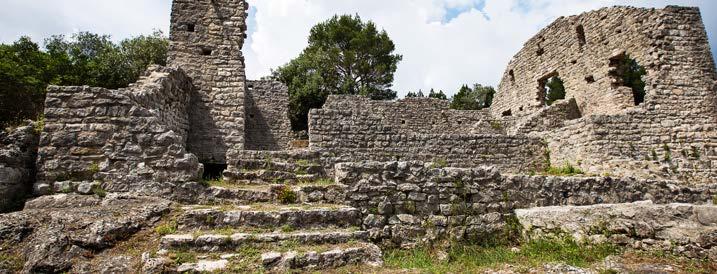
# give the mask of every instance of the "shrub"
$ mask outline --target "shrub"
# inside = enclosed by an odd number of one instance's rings
[[[178,229],[178,225],[176,221],[170,221],[170,222],[160,225],[155,228],[155,232],[160,235],[163,236],[171,234],[176,233],[177,229]]]
[[[275,192],[277,196],[277,199],[280,203],[285,204],[292,204],[297,202],[298,198],[298,196],[296,192],[292,190],[289,186],[284,185],[279,188],[275,189]]]
[[[34,128],[35,133],[40,134],[43,132],[45,125],[45,119],[44,115],[40,115],[38,118],[38,119],[34,125],[33,130]]]
[[[444,159],[438,159],[434,160],[431,166],[431,168],[444,168],[448,166],[448,162]]]
[[[584,171],[583,171],[577,167],[574,166],[568,162],[566,162],[564,166],[560,167],[549,167],[546,171],[546,173],[550,175],[561,176],[566,176],[584,174]]]
[[[107,195],[107,191],[100,186],[93,188],[92,191],[93,193],[101,198],[105,198]]]

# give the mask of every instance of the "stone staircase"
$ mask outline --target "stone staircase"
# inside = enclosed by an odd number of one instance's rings
[[[224,172],[224,177],[232,181],[250,184],[279,183],[295,183],[316,180],[326,176],[323,166],[320,164],[318,155],[307,151],[296,151],[292,152],[245,152],[242,159],[230,165],[230,169]]]
[[[203,272],[240,273],[302,271],[332,269],[352,265],[382,265],[382,253],[380,248],[369,241],[369,233],[361,229],[362,213],[358,209],[340,204],[345,200],[345,186],[339,185],[326,178],[321,166],[307,160],[279,160],[250,159],[241,161],[241,171],[230,175],[233,179],[208,187],[197,205],[184,205],[170,223],[175,229],[160,239],[158,253],[145,259],[145,271],[150,272],[156,271],[158,265],[163,265],[160,272],[198,273]]]

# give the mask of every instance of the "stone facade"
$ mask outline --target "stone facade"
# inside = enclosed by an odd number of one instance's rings
[[[278,81],[267,79],[268,80],[251,81],[247,81],[246,100],[246,114],[245,121],[246,141],[245,150],[287,150],[292,137],[291,124],[288,115],[289,98],[288,89],[285,85]]]
[[[708,182],[717,175],[717,119],[717,91],[715,67],[704,27],[698,9],[669,6],[664,9],[646,9],[623,7],[606,8],[576,16],[560,18],[527,42],[522,50],[513,58],[505,72],[491,110],[496,117],[511,114],[517,128],[509,128],[509,134],[541,134],[548,141],[552,163],[570,162],[595,174],[610,174],[648,176],[679,179],[689,182]],[[544,112],[542,81],[556,74],[564,81],[568,99],[574,99],[583,118],[572,121],[563,121],[564,128],[537,113]],[[627,54],[645,68],[646,96],[642,104],[635,106],[631,89],[621,85],[614,60]],[[552,130],[536,129],[529,125],[543,122],[552,126]]]
[[[428,163],[416,162],[362,162],[338,164],[336,168],[336,181],[347,186],[345,197],[346,203],[360,209],[366,214],[362,226],[370,232],[371,237],[388,245],[412,246],[419,243],[444,239],[449,237],[455,239],[474,239],[479,242],[500,231],[515,209],[564,205],[589,205],[607,203],[620,203],[650,200],[660,203],[683,202],[702,204],[711,203],[713,195],[717,194],[717,185],[704,186],[696,188],[678,187],[679,182],[602,177],[568,177],[503,175],[494,168],[437,168]]]
[[[196,88],[191,94],[191,105],[189,109],[190,129],[187,147],[189,151],[196,155],[202,163],[226,164],[228,155],[244,149],[245,137],[244,129],[245,73],[244,58],[241,51],[245,37],[248,4],[244,1],[228,0],[173,0],[170,35],[169,65],[182,68],[187,74]]]
[[[51,86],[48,90],[45,111],[45,125],[41,136],[37,162],[38,172],[35,190],[37,194],[44,194],[52,191],[51,184],[57,181],[103,181],[103,188],[113,191],[128,191],[147,181],[164,182],[184,182],[196,179],[201,170],[197,157],[187,152],[184,145],[189,131],[189,119],[186,112],[191,99],[187,90],[191,90],[190,80],[179,70],[152,66],[139,81],[126,89],[114,90],[86,87],[63,87]]]
[[[311,110],[309,118],[310,149],[322,152],[323,159],[330,163],[335,163],[368,160],[384,161],[401,160],[414,160],[444,162],[449,165],[466,167],[484,165],[494,165],[511,172],[529,172],[545,169],[544,146],[540,139],[521,136],[507,136],[501,123],[491,117],[487,111],[461,111],[449,109],[448,102],[444,100],[428,99],[408,99],[396,102],[375,101],[355,96],[330,96],[323,109]]]
[[[22,205],[22,200],[25,196],[30,194],[35,173],[35,164],[39,135],[34,127],[38,126],[34,123],[31,123],[27,126],[19,127],[8,132],[4,131],[0,131],[0,213],[15,209]]]
[[[586,206],[546,207],[516,210],[516,216],[524,227],[526,236],[531,237],[559,237],[566,234],[581,242],[599,243],[608,242],[637,249],[652,251],[656,250],[673,253],[692,258],[717,260],[717,205],[674,204],[660,205],[649,201],[627,204],[609,204]]]

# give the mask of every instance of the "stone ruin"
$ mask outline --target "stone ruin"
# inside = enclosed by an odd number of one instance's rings
[[[74,207],[88,214],[80,216],[83,227],[110,226],[106,229],[71,231],[97,241],[69,243],[55,238],[46,245],[29,244],[23,270],[92,272],[118,268],[104,260],[139,264],[143,272],[223,270],[230,264],[232,251],[245,244],[279,245],[288,239],[306,244],[349,244],[324,253],[263,252],[260,263],[265,269],[322,269],[357,263],[380,264],[382,251],[375,245],[410,247],[443,239],[480,241],[505,227],[506,222],[516,214],[528,234],[551,234],[559,226],[574,235],[594,240],[602,237],[625,246],[669,250],[688,257],[717,259],[717,207],[708,205],[717,197],[717,74],[699,9],[669,6],[663,9],[613,7],[558,19],[527,42],[506,68],[492,107],[475,111],[451,110],[447,101],[414,97],[396,101],[373,101],[359,96],[330,96],[323,108],[309,113],[308,147],[298,146],[288,118],[288,88],[274,79],[246,80],[243,54],[248,3],[242,0],[173,0],[168,67],[151,66],[136,84],[117,90],[88,87],[48,87],[44,125],[34,124],[0,136],[0,185],[3,206],[10,205],[26,190],[39,197],[26,203],[25,210],[0,218],[1,240],[17,244],[69,233],[60,228],[77,220],[44,213]],[[179,232],[162,237],[159,252],[136,258],[98,258],[81,263],[68,263],[77,254],[111,248],[121,237],[112,233],[120,231],[131,233],[154,225],[157,217],[172,210],[166,201],[138,196],[157,197],[184,204],[177,221]],[[647,70],[645,101],[637,102],[631,89],[620,81],[620,60],[628,55]],[[624,220],[607,235],[586,235],[597,219],[577,224],[570,214],[559,220],[549,220],[557,212],[592,212],[601,218]],[[228,257],[175,265],[164,256],[178,247],[201,252],[225,252]],[[285,226],[305,230],[299,233],[215,235],[209,230],[246,227],[275,228]],[[566,98],[546,107],[544,82],[557,75],[565,82]],[[674,211],[687,206],[691,222],[667,232],[662,224],[649,221],[651,210],[669,211],[659,222],[672,222],[683,216]],[[570,177],[540,175],[545,169],[567,163],[585,171],[587,175]],[[16,220],[29,223],[40,215],[54,225],[29,234]],[[103,211],[115,212],[125,202],[132,213],[129,219],[102,219]],[[631,216],[617,216],[611,204],[619,211],[635,211]],[[223,178],[221,185],[201,183],[205,180]],[[288,208],[279,204],[305,204],[300,208]],[[644,234],[622,233],[637,228]]]

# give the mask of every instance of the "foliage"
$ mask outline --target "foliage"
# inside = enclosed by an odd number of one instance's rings
[[[54,82],[54,76],[58,73],[52,65],[52,61],[47,54],[39,50],[39,46],[27,37],[23,37],[11,45],[0,45],[0,127],[4,128],[12,123],[16,123],[24,119],[34,119],[41,112],[44,102],[45,89],[48,84]]]
[[[592,246],[582,245],[569,238],[561,239],[534,239],[520,245],[517,250],[510,250],[514,246],[506,245],[489,246],[471,245],[455,245],[447,250],[448,259],[443,261],[439,260],[435,249],[424,247],[408,250],[390,250],[386,252],[384,258],[387,266],[395,268],[408,269],[415,269],[421,272],[434,273],[479,273],[487,269],[501,266],[507,264],[526,269],[531,269],[549,263],[561,262],[578,267],[586,267],[611,255],[619,253],[619,249],[615,246],[610,244],[600,244]]]
[[[0,45],[0,124],[1,128],[24,119],[36,119],[43,109],[47,85],[67,85],[74,86],[85,85],[109,88],[119,88],[135,82],[148,65],[153,64],[166,65],[168,41],[162,32],[158,31],[151,35],[136,37],[124,40],[117,44],[111,41],[110,36],[81,32],[72,35],[69,39],[63,35],[53,36],[46,40],[44,50],[26,36],[10,45]]]
[[[180,265],[185,263],[189,263],[196,262],[197,260],[196,254],[190,252],[180,251],[176,251],[174,252],[169,254],[169,257],[174,260],[175,264]]]
[[[292,190],[289,186],[284,185],[280,187],[275,189],[274,188],[274,192],[277,196],[277,199],[280,203],[285,204],[292,204],[297,202],[298,200],[298,196],[296,192]]]
[[[443,159],[435,159],[431,165],[431,168],[444,168],[448,166],[448,164],[447,160]]]
[[[409,91],[407,95],[406,94],[406,98],[424,98],[425,96],[421,89],[418,90],[420,91],[416,92]]]
[[[646,93],[645,89],[646,85],[643,78],[647,73],[644,67],[640,66],[636,60],[627,55],[623,55],[618,61],[616,74],[621,76],[622,85],[632,88],[633,97],[635,106],[644,102]]]
[[[36,132],[34,133],[40,134],[43,132],[45,125],[45,121],[44,114],[40,114],[38,118],[33,128],[33,130]]]
[[[547,174],[557,176],[567,176],[584,174],[584,171],[583,171],[577,167],[573,166],[570,162],[566,162],[564,166],[560,167],[556,167],[550,166],[546,171]]]
[[[170,221],[166,223],[161,225],[160,225],[155,228],[155,232],[161,236],[163,236],[171,234],[176,233],[177,229],[178,229],[178,225],[176,221]]]
[[[274,76],[289,87],[290,99],[290,119],[295,130],[304,130],[308,128],[308,111],[313,108],[321,108],[329,94],[341,94],[362,95],[377,100],[395,99],[396,93],[391,88],[398,62],[402,60],[402,55],[393,54],[396,46],[385,31],[379,31],[373,21],[363,22],[359,16],[338,15],[326,21],[318,24],[311,29],[307,48],[295,59],[274,71]]]
[[[92,191],[94,194],[101,198],[103,198],[107,196],[107,191],[103,188],[100,186],[93,188]]]
[[[556,101],[560,100],[565,99],[566,93],[563,80],[556,76],[554,76],[547,80],[545,84],[545,101],[546,105],[550,106]]]
[[[441,90],[439,92],[435,92],[434,89],[431,89],[428,96],[430,98],[438,99],[443,100],[448,100],[448,99],[445,93]]]
[[[452,98],[451,107],[452,109],[463,110],[477,110],[490,107],[492,104],[493,99],[496,92],[494,88],[489,86],[483,86],[479,84],[475,84],[472,89],[467,85],[463,85],[457,94]]]

